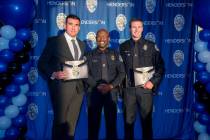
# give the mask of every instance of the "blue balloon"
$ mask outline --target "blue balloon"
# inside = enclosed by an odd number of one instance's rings
[[[207,113],[203,113],[198,116],[198,120],[201,124],[206,125],[208,125],[210,122],[210,117]]]
[[[30,87],[28,83],[27,83],[23,85],[20,85],[20,94],[27,94],[29,91]]]
[[[204,71],[205,69],[205,64],[200,62],[195,62],[193,65],[193,69],[197,72]]]
[[[210,125],[208,125],[207,128],[207,133],[210,134]]]
[[[7,70],[7,64],[4,62],[0,60],[0,73],[6,72]]]
[[[15,37],[23,41],[27,41],[30,40],[31,36],[31,31],[27,28],[23,28],[17,31],[17,36]]]
[[[20,87],[18,85],[14,84],[11,84],[7,86],[5,90],[6,96],[11,97],[17,96],[20,92]]]
[[[9,40],[6,39],[2,37],[0,37],[0,50],[7,49],[9,48]]]
[[[26,119],[25,115],[19,115],[13,119],[12,122],[14,123],[11,123],[15,126],[19,128],[20,127],[22,127],[26,125]]]
[[[21,73],[17,75],[14,77],[14,83],[20,85],[27,83],[28,79],[27,75],[23,73]]]
[[[5,130],[0,130],[0,139],[3,139],[5,136]]]
[[[20,132],[18,128],[14,127],[11,127],[7,129],[5,133],[5,137],[10,140],[17,140],[18,135],[19,137]]]
[[[0,116],[4,116],[4,109],[0,108]]]
[[[206,63],[210,62],[210,52],[206,50],[201,52],[198,54],[198,60],[203,63]]]
[[[14,53],[8,49],[3,49],[5,50],[1,50],[0,53],[0,60],[3,60],[5,62],[10,62],[14,60]]]
[[[206,51],[207,49],[208,43],[206,42],[200,41],[196,41],[198,42],[195,42],[194,46],[194,50],[198,52]]]
[[[14,52],[20,52],[24,47],[24,45],[22,41],[16,38],[15,38],[9,41],[9,48]]]
[[[5,116],[0,116],[0,130],[4,130],[9,128],[10,127],[12,122],[11,123],[11,119]]]
[[[1,21],[5,24],[11,25],[17,28],[27,27],[28,26],[32,23],[33,19],[35,16],[35,8],[34,1],[32,0],[1,0],[0,3],[0,17]]]
[[[210,94],[210,82],[208,82],[205,87],[207,92]]]
[[[206,65],[206,71],[210,73],[210,63],[209,61]]]
[[[28,108],[26,104],[22,106],[19,106],[20,115],[21,114],[26,114],[27,112],[27,110]]]
[[[194,128],[197,133],[205,133],[207,128],[206,127],[206,126],[201,124],[197,121],[195,121],[193,125]]]
[[[210,136],[206,133],[201,133],[200,135],[199,133],[198,140],[210,140]]]
[[[0,108],[3,108],[8,105],[9,100],[8,97],[1,95],[0,98]]]
[[[204,71],[197,73],[197,75],[196,75],[198,80],[204,84],[210,81],[210,74],[208,72]]]
[[[15,37],[16,35],[16,31],[14,27],[10,25],[4,25],[1,29],[1,34],[3,38],[4,36],[4,38],[9,40]]]
[[[206,29],[210,29],[210,7],[209,9],[210,1],[208,0],[195,0],[194,4],[194,8],[193,15],[195,23],[202,27]]]
[[[20,94],[17,96],[12,98],[12,103],[17,106],[22,106],[26,104],[27,100],[27,98],[25,94]]]
[[[207,42],[210,41],[210,30],[206,29],[202,30],[199,34],[199,38],[203,41]]]
[[[196,112],[200,113],[204,113],[206,109],[204,105],[200,103],[196,102],[193,104],[193,108]]]
[[[17,106],[13,105],[10,105],[6,107],[5,110],[5,116],[7,116],[9,118],[14,118],[19,114],[19,110]]]
[[[28,63],[22,64],[22,72],[24,73],[28,73],[31,67],[31,62],[26,62]]]

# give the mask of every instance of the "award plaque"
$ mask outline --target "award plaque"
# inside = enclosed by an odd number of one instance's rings
[[[150,67],[145,67],[137,68],[134,70],[134,74],[135,86],[142,86],[148,81],[151,79],[155,72],[154,68],[152,66]]]
[[[67,74],[67,78],[63,80],[70,80],[79,79],[83,79],[88,78],[88,69],[87,62],[84,60],[80,60],[76,61],[65,61],[65,63],[63,65],[63,71]]]

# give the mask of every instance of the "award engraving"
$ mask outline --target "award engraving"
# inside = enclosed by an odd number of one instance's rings
[[[66,73],[67,77],[63,80],[68,80],[81,79],[88,78],[88,69],[87,62],[84,60],[81,60],[77,61],[65,61],[65,63],[63,65],[63,71]]]

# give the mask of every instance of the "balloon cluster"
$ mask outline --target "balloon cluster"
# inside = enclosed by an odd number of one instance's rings
[[[29,87],[27,73],[30,71],[29,53],[31,49],[30,38],[31,40],[31,32],[29,28],[35,15],[35,6],[33,0],[0,0],[0,20],[1,24],[0,29],[0,139],[23,139],[25,134],[27,130],[26,118],[27,106],[27,98],[26,94],[29,90]]]
[[[196,41],[194,45],[194,50],[196,51],[196,55],[197,57],[193,67],[195,72],[196,72],[196,81],[194,84],[194,89],[196,93],[196,100],[194,104],[194,110],[196,113],[196,120],[194,123],[194,128],[195,130],[198,134],[198,140],[210,140],[210,12],[209,8],[210,2],[209,0],[196,0],[194,4],[194,20],[196,24],[203,28],[203,30],[198,32],[198,35]]]

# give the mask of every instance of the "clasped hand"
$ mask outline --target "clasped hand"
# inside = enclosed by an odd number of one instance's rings
[[[97,89],[103,94],[105,94],[111,91],[113,87],[111,84],[101,84],[97,86]]]

